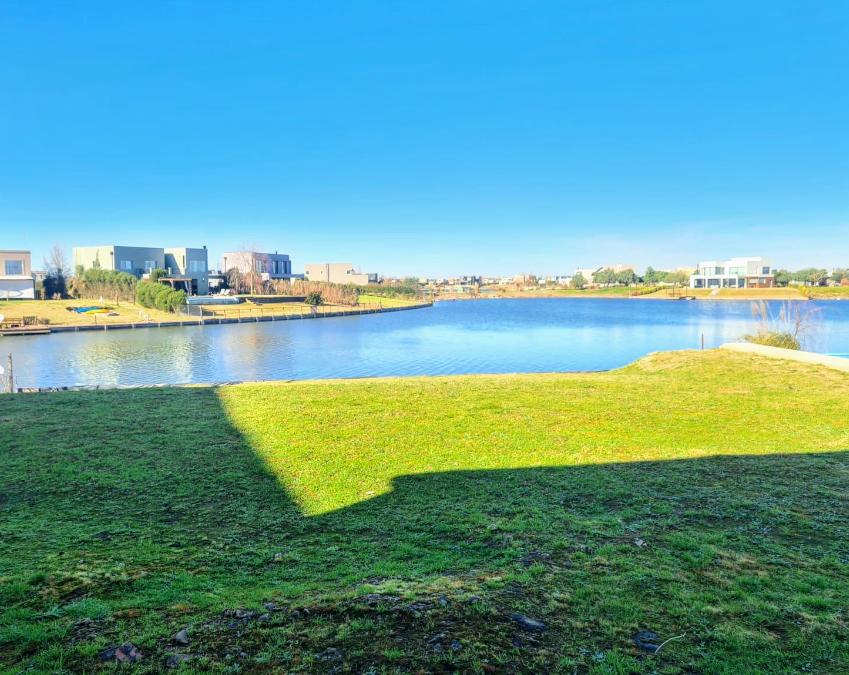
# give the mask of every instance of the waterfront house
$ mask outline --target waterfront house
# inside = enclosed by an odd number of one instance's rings
[[[582,276],[587,284],[592,284],[594,275],[600,272],[605,268],[601,267],[593,267],[591,268],[576,268],[573,277],[578,275]]]
[[[172,247],[164,249],[165,255],[165,268],[168,272],[174,286],[179,286],[179,281],[188,282],[187,291],[194,295],[207,295],[209,291],[208,253],[206,247],[198,248]]]
[[[738,257],[723,261],[704,261],[699,263],[695,272],[690,277],[690,287],[695,289],[700,288],[771,288],[775,286],[775,269],[767,258],[759,257]]]
[[[305,265],[305,279],[309,281],[324,282],[339,284],[365,285],[378,282],[378,275],[375,273],[361,273],[350,263],[312,263]]]
[[[260,275],[263,280],[289,280],[302,278],[302,275],[292,273],[292,263],[289,255],[276,252],[271,253],[252,251],[232,251],[225,253],[222,257],[221,271],[225,274],[231,270],[235,270],[242,274],[254,273]]]
[[[206,247],[197,248],[175,247],[164,248],[154,247],[140,247],[113,245],[73,248],[74,267],[85,269],[96,268],[130,273],[139,278],[145,278],[155,269],[165,269],[168,275],[163,279],[176,288],[184,288],[188,294],[204,295],[208,293],[208,256]]]
[[[6,300],[15,299],[35,299],[35,287],[31,264],[31,252],[23,250],[0,250],[0,299]]]

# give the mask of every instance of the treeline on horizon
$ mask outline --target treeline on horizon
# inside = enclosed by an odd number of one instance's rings
[[[587,280],[580,272],[572,278],[572,286],[576,288],[582,288],[590,283],[603,286],[621,285],[626,286],[644,284],[648,285],[667,284],[676,284],[683,285],[688,283],[690,275],[683,271],[669,272],[661,270],[656,270],[649,265],[642,276],[638,276],[633,269],[615,271],[609,267],[592,274],[592,280]],[[791,271],[784,269],[776,271],[774,276],[776,286],[785,287],[792,283],[809,286],[824,286],[830,281],[837,284],[849,285],[849,268],[839,268],[830,273],[825,268],[805,268],[797,271]]]

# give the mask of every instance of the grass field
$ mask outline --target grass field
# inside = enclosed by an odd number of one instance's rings
[[[761,289],[753,288],[736,289],[728,288],[719,289],[719,293],[713,294],[713,289],[692,289],[687,287],[678,289],[674,292],[678,295],[697,297],[697,299],[718,300],[804,300],[805,296],[800,293],[796,287],[766,288]],[[671,289],[663,289],[658,292],[640,297],[649,299],[670,298],[673,293]]]
[[[250,317],[311,314],[311,307],[302,302],[256,304],[249,302],[233,305],[203,305],[204,315],[222,318],[239,318]],[[328,304],[319,305],[314,309],[317,314],[354,311],[364,309],[372,309],[407,306],[421,302],[414,299],[398,298],[389,298],[377,296],[363,295],[359,297],[359,302],[357,306]]]
[[[79,325],[152,321],[161,322],[192,318],[175,316],[174,314],[154,309],[145,308],[128,302],[105,302],[103,305],[111,309],[117,316],[79,314],[67,311],[66,307],[80,307],[102,304],[94,300],[79,300],[19,301],[0,301],[0,312],[7,320],[25,317],[36,317],[39,322],[54,326],[61,325]],[[302,303],[287,303],[255,305],[249,302],[237,305],[216,305],[204,306],[205,312],[208,316],[226,317],[243,317],[282,314],[310,314],[310,308]],[[337,305],[322,305],[317,308],[317,313],[345,311],[354,309],[402,306],[415,303],[411,300],[386,298],[375,296],[360,296],[360,307],[353,307]]]
[[[496,286],[490,286],[486,289],[494,291],[500,296],[520,298],[525,297],[628,297],[633,289],[626,287],[618,287],[575,289],[564,287],[547,287],[519,289]]]
[[[424,302],[420,299],[403,297],[389,297],[364,294],[359,296],[359,302],[361,305],[372,306],[393,307],[403,306]]]
[[[15,300],[11,301],[0,301],[0,312],[5,316],[5,320],[18,319],[27,316],[37,317],[40,322],[46,321],[49,325],[78,325],[112,323],[143,322],[147,316],[153,321],[174,321],[174,315],[160,310],[144,308],[138,305],[122,301],[116,304],[114,301],[101,303],[91,300]],[[111,309],[117,316],[79,314],[67,311],[66,307],[80,307],[102,305]]]
[[[633,297],[637,299],[666,299],[675,296],[692,296],[698,299],[715,300],[803,300],[807,297],[818,299],[834,299],[849,298],[849,292],[844,288],[833,288],[821,287],[804,289],[810,294],[804,295],[797,287],[783,287],[785,288],[743,289],[722,288],[715,296],[710,289],[701,289],[679,288],[674,291],[670,288],[664,288],[654,293]],[[591,288],[579,290],[567,288],[544,288],[522,291],[498,291],[506,297],[584,297],[588,298],[601,297],[629,297],[635,288],[621,287],[611,287],[607,288]]]
[[[809,297],[813,299],[845,299],[849,300],[849,286],[841,286],[837,287],[806,287],[803,292]]]
[[[611,373],[390,379],[55,393],[0,396],[0,663],[10,672],[94,671],[114,664],[100,662],[104,649],[130,641],[143,656],[133,672],[158,672],[178,653],[191,658],[181,668],[227,672],[356,672],[833,673],[849,671],[849,375],[816,367],[721,351],[661,353]],[[640,630],[675,639],[654,656],[634,643]],[[186,628],[188,645],[171,637]]]

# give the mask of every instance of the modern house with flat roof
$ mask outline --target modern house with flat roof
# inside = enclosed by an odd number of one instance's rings
[[[366,285],[370,283],[378,283],[378,275],[375,273],[361,273],[350,263],[313,263],[305,265],[305,279],[309,281],[333,283],[338,284]]]
[[[191,287],[186,290],[195,295],[207,295],[209,291],[208,268],[208,256],[206,247],[200,248],[171,247],[164,249],[165,263],[165,269],[169,271],[169,276],[176,281],[187,280]]]
[[[260,275],[266,280],[288,280],[294,278],[299,279],[301,275],[292,274],[292,263],[289,255],[285,254],[250,251],[236,251],[224,253],[222,257],[221,269],[225,274],[234,268],[244,275],[252,272]]]
[[[31,266],[31,252],[23,250],[0,250],[0,299],[4,300],[19,299],[35,299],[35,286]]]
[[[94,268],[127,272],[141,279],[155,269],[165,269],[168,273],[167,281],[176,287],[183,286],[188,293],[203,295],[208,292],[208,259],[206,247],[198,248],[158,248],[108,245],[89,247],[74,247],[73,252],[74,268],[90,269]]]
[[[703,261],[699,263],[695,272],[690,277],[690,287],[695,289],[700,288],[770,288],[775,286],[775,270],[770,261],[762,257],[738,257],[723,261]]]

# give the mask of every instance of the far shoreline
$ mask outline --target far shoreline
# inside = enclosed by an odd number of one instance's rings
[[[615,293],[600,291],[546,292],[529,291],[493,294],[471,295],[454,295],[434,296],[434,302],[481,300],[528,299],[593,299],[616,300],[690,301],[720,301],[743,302],[770,301],[798,301],[802,302],[813,301],[824,302],[849,300],[849,291],[845,296],[825,297],[809,297],[797,292],[785,292],[763,293],[763,291],[736,295],[717,295],[695,294],[684,292],[679,297],[672,297],[659,293],[631,295],[627,293]]]

